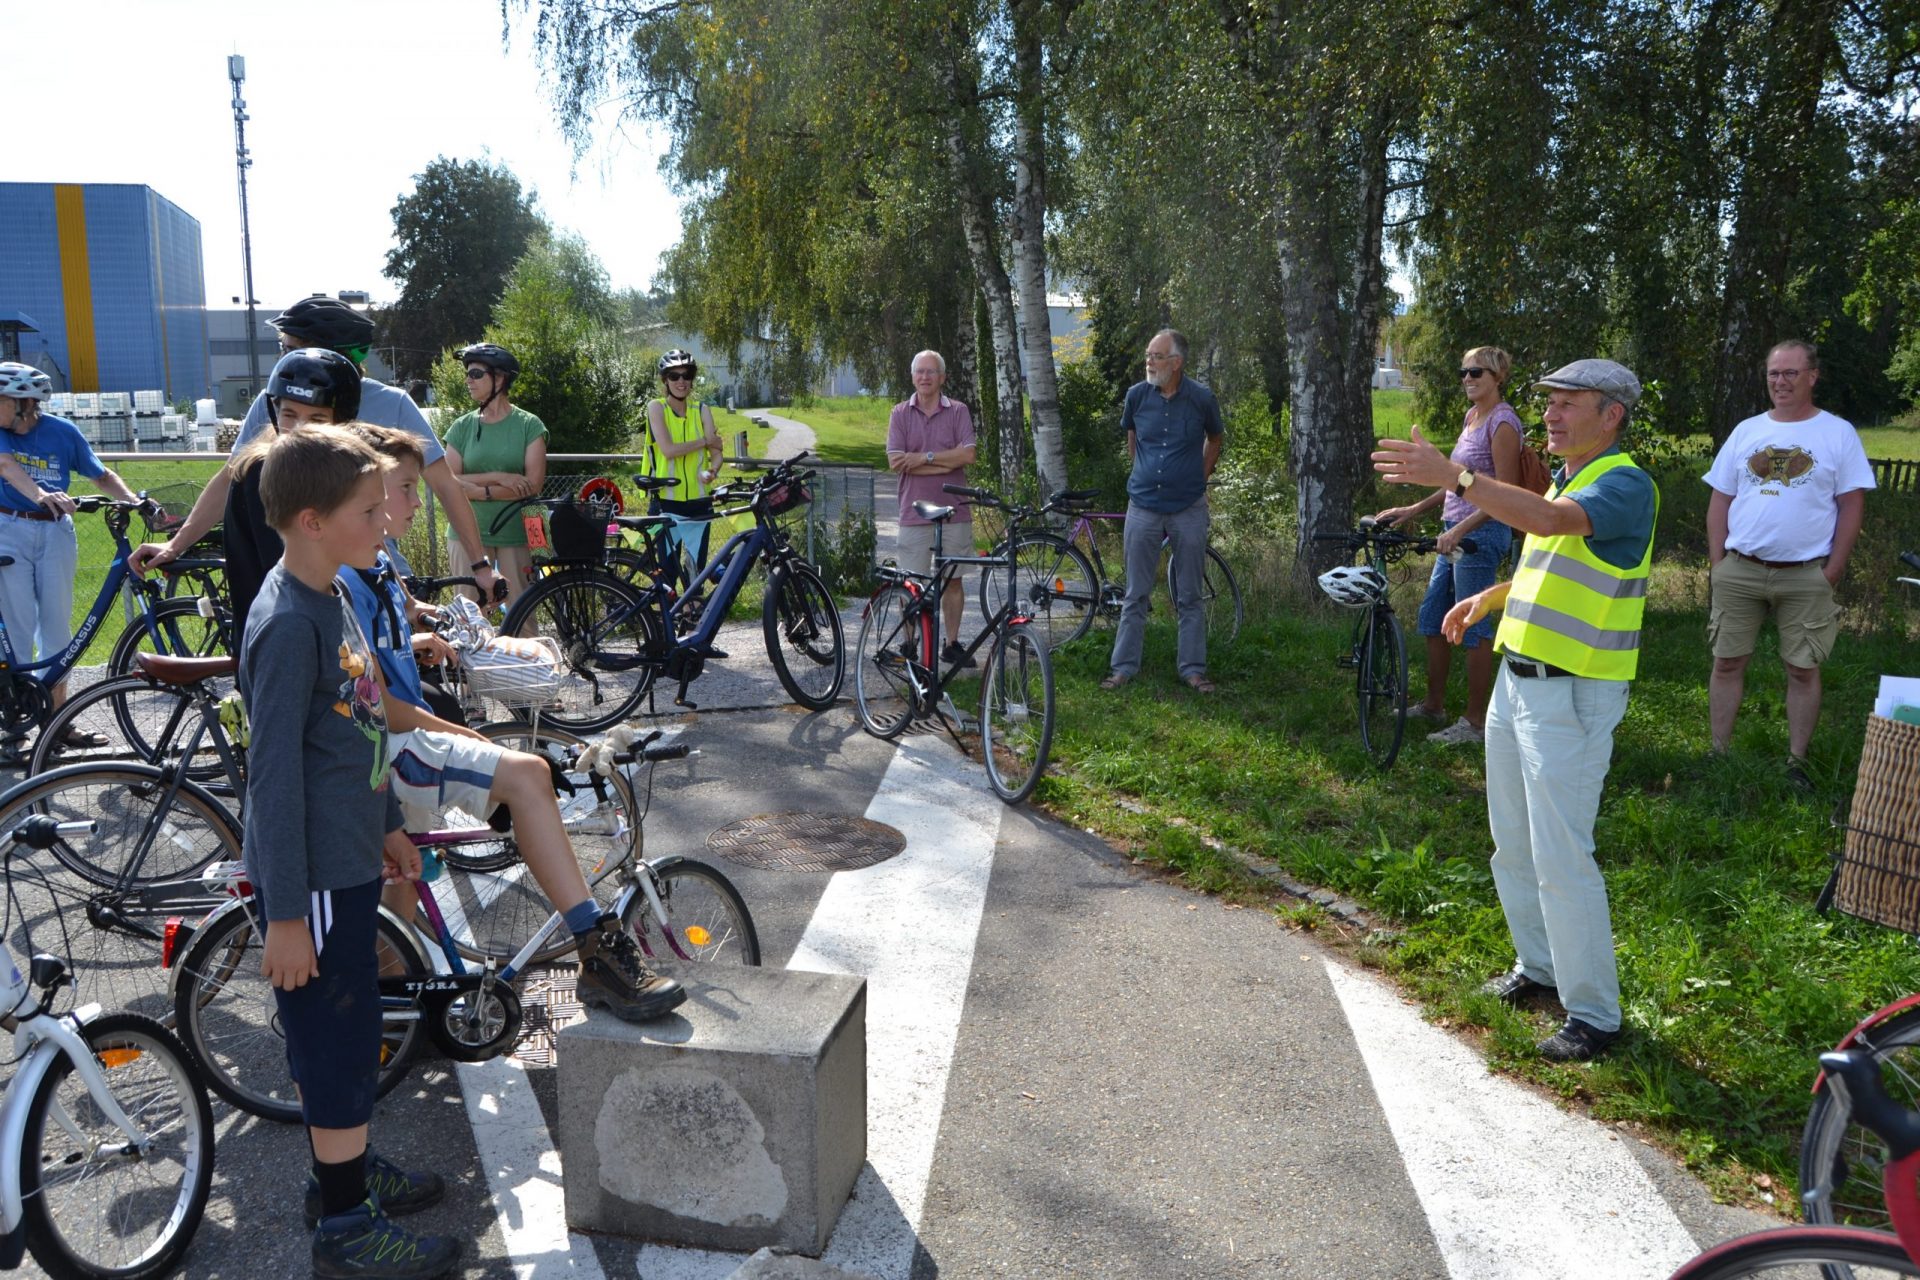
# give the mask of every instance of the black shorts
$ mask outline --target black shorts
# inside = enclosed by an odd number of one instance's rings
[[[376,948],[378,910],[383,882],[377,878],[358,887],[311,893],[308,923],[317,953],[319,977],[292,991],[274,989],[292,1079],[300,1086],[304,1123],[311,1128],[348,1129],[368,1123],[375,1102],[382,1027]]]

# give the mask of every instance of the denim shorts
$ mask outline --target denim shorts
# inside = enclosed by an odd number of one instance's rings
[[[1475,544],[1475,551],[1462,553],[1457,562],[1442,556],[1436,557],[1427,592],[1418,611],[1417,632],[1424,636],[1442,635],[1442,623],[1449,610],[1459,601],[1494,585],[1511,546],[1512,529],[1489,519],[1466,537]],[[1496,619],[1490,615],[1468,628],[1462,642],[1463,647],[1471,648],[1492,640]]]

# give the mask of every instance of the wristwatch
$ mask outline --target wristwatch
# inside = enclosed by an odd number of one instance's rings
[[[470,572],[477,572],[483,569],[492,569],[492,563],[489,559],[483,558],[470,564]]]
[[[928,450],[925,454],[925,462],[928,464],[932,464],[935,456],[933,450]]]
[[[1459,475],[1453,490],[1456,496],[1464,498],[1476,479],[1475,473],[1471,470],[1463,470]]]

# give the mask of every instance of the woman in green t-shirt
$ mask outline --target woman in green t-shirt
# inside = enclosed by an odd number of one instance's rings
[[[449,562],[457,574],[491,560],[508,586],[510,603],[526,588],[531,559],[524,525],[517,515],[498,519],[512,502],[539,494],[546,478],[546,427],[536,416],[511,404],[507,393],[520,368],[517,360],[507,349],[491,344],[476,344],[461,350],[469,394],[479,407],[454,421],[444,441],[449,465],[471,501],[483,546],[463,549],[450,530],[448,536]]]

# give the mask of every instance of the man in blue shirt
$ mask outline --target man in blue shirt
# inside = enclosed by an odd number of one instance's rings
[[[1146,348],[1146,380],[1128,389],[1121,417],[1132,467],[1124,532],[1127,592],[1103,689],[1114,690],[1132,681],[1141,665],[1145,623],[1163,541],[1170,543],[1178,630],[1177,660],[1181,679],[1199,693],[1215,691],[1206,674],[1206,619],[1201,602],[1204,555],[1211,523],[1205,490],[1223,445],[1223,424],[1216,398],[1206,387],[1183,377],[1189,342],[1179,331],[1168,329],[1156,333]]]

